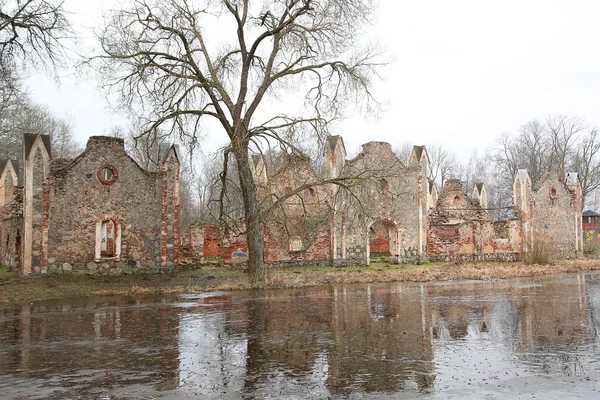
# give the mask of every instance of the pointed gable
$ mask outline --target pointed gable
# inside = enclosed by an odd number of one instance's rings
[[[159,146],[159,158],[160,162],[162,162],[166,161],[170,151],[172,150],[175,158],[180,165],[179,152],[179,147],[177,144],[167,143],[161,143]]]
[[[45,149],[49,159],[52,159],[51,152],[51,144],[50,135],[34,134],[25,133],[23,139],[25,154],[25,159],[28,159],[31,151],[37,138],[40,137],[40,138]]]

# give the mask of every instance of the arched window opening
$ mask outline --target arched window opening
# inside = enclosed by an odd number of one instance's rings
[[[106,218],[97,222],[96,227],[96,234],[95,257],[96,259],[115,258],[119,258],[121,251],[121,234],[119,221],[113,218]]]
[[[311,187],[306,189],[305,188],[304,193],[305,197],[314,197],[316,193],[314,188]]]
[[[107,220],[102,222],[101,229],[101,258],[115,257],[115,228],[113,220]]]

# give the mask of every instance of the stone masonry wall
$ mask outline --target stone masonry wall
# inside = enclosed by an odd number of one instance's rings
[[[368,176],[371,170],[371,176],[354,189],[356,200],[345,198],[339,209],[345,211],[345,234],[342,239],[346,250],[346,257],[364,259],[369,240],[367,233],[372,225],[379,221],[384,221],[394,226],[398,233],[397,242],[394,249],[389,249],[393,257],[397,257],[401,261],[415,260],[419,253],[419,199],[426,200],[427,186],[426,182],[421,187],[423,193],[419,194],[419,172],[418,165],[414,168],[409,168],[402,163],[393,152],[389,143],[372,142],[363,145],[363,151],[355,158],[346,162],[346,173],[350,175]],[[425,210],[426,201],[420,204]],[[423,211],[423,222],[426,218],[426,212]]]
[[[453,261],[479,260],[496,261],[518,260],[521,249],[521,220],[514,220],[495,222],[488,221],[487,213],[479,205],[479,201],[473,201],[463,191],[463,184],[458,180],[448,180],[440,193],[437,206],[430,215],[429,226],[427,238],[428,244],[428,255],[430,260]]]
[[[83,153],[71,162],[53,164],[50,183],[49,237],[48,272],[88,269],[92,274],[98,270],[132,268],[158,269],[161,261],[160,233],[161,221],[161,191],[157,184],[156,174],[144,171],[125,153],[123,139],[101,137],[91,137]],[[102,221],[113,221],[117,230],[114,235],[120,235],[121,251],[119,257],[98,261],[96,252],[98,229]],[[100,174],[104,168],[112,168],[116,178],[111,184],[102,183]]]
[[[533,213],[534,246],[536,240],[549,240],[555,244],[557,249],[566,257],[572,257],[576,255],[575,238],[575,232],[577,221],[576,216],[573,210],[573,195],[564,184],[558,175],[550,173],[543,176],[541,180],[534,189],[533,194],[533,202],[534,206]]]
[[[10,186],[10,199],[2,206],[0,206],[0,266],[8,267],[11,270],[19,270],[21,263],[23,228],[23,192],[22,188]]]

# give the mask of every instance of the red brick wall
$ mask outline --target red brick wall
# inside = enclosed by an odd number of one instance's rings
[[[226,262],[230,262],[234,263],[247,261],[248,248],[247,243],[246,236],[242,234],[238,234],[234,232],[230,231],[225,234],[222,251],[223,261]]]
[[[217,225],[204,225],[204,249],[203,255],[206,257],[219,257],[223,255],[223,243],[220,231]]]
[[[389,244],[389,228],[385,223],[381,222],[377,222],[371,226],[370,241],[370,253],[380,252],[390,253]]]
[[[289,251],[289,237],[282,222],[276,221],[270,221],[265,227],[265,261],[290,261],[325,260],[330,259],[331,243],[331,231],[328,224],[321,227],[317,232],[313,232],[310,237],[301,235],[304,247],[303,251]]]

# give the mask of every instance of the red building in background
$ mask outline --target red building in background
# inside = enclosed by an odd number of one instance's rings
[[[600,242],[599,230],[600,214],[590,210],[582,212],[582,228],[586,238],[586,240],[592,240],[593,237]]]

